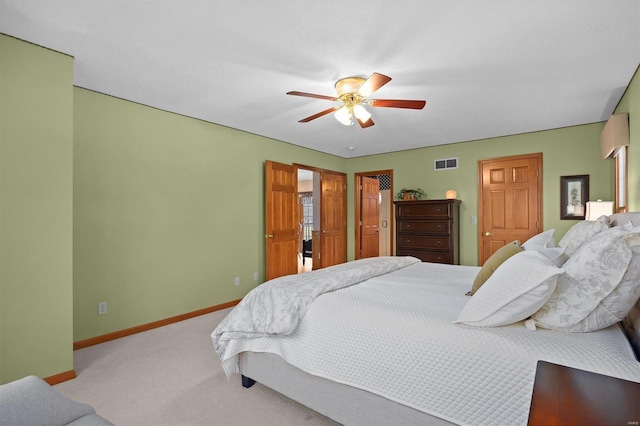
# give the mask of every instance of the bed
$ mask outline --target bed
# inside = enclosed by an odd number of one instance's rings
[[[488,268],[425,263],[411,257],[390,257],[361,260],[296,276],[282,277],[261,285],[247,295],[211,334],[227,376],[240,371],[245,387],[257,381],[343,424],[527,424],[537,361],[542,360],[640,383],[640,366],[629,340],[637,344],[640,276],[640,217],[633,214],[604,218],[599,222],[578,224],[556,245],[549,230],[518,246],[519,251],[499,263],[471,297],[465,295]],[[589,293],[589,298],[560,319],[549,306],[565,303],[566,287],[576,280],[576,270],[590,272],[582,263],[583,257],[614,260],[594,268],[601,274],[600,290]],[[594,308],[585,315],[585,305],[594,305],[624,313],[628,336],[623,331],[620,320],[614,321]],[[494,303],[503,298],[488,316],[479,315],[489,302]],[[581,321],[563,324],[564,318],[584,315]],[[625,300],[611,307],[613,296]]]

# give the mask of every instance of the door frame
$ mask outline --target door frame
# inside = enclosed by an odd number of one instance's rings
[[[525,159],[536,159],[538,166],[537,177],[537,187],[538,209],[536,213],[537,217],[537,227],[539,231],[544,229],[543,222],[543,205],[542,186],[543,164],[543,155],[541,151],[536,153],[532,153],[517,155],[491,158],[478,160],[478,232],[477,236],[478,240],[478,252],[477,256],[478,264],[482,265],[482,259],[484,251],[483,227],[484,221],[484,202],[483,179],[483,168],[485,163],[499,161],[509,161]]]
[[[365,176],[384,175],[389,175],[390,179],[390,189],[391,201],[393,201],[394,194],[393,185],[393,169],[383,170],[363,172],[354,173],[354,218],[355,240],[355,250],[354,259],[361,259],[361,243],[360,245],[361,231],[360,219],[361,211],[361,189],[359,183],[359,177]],[[390,220],[388,229],[391,255],[395,255],[394,232],[394,206],[393,202],[389,202],[389,216]]]

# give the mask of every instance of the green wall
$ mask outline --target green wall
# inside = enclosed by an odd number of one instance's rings
[[[590,199],[613,199],[613,181],[612,174],[613,160],[601,160],[600,155],[599,135],[605,123],[596,123],[587,125],[446,145],[351,159],[348,164],[349,178],[353,179],[353,173],[387,169],[394,169],[394,192],[404,187],[419,187],[425,190],[429,199],[445,198],[445,190],[455,188],[462,203],[460,213],[461,263],[465,265],[478,265],[478,225],[471,223],[471,216],[478,216],[478,160],[504,156],[543,152],[543,229],[556,229],[554,236],[557,242],[576,221],[570,220],[560,220],[560,175],[590,174]],[[433,160],[458,156],[459,168],[434,172]],[[353,253],[353,238],[348,252]],[[352,201],[349,207],[352,212]]]
[[[345,159],[148,107],[79,88],[74,88],[74,337],[77,341],[239,299],[264,279],[264,161],[268,159],[284,163],[298,163],[344,172],[346,168]],[[107,315],[97,315],[97,304],[107,301]],[[253,282],[254,271],[259,273],[259,282]],[[241,285],[234,286],[235,276],[240,277]]]
[[[68,56],[0,34],[0,384],[31,374],[45,377],[73,370],[72,297],[72,162],[73,122],[72,58]]]
[[[628,211],[640,211],[640,70],[636,70],[635,76],[633,78],[624,95],[615,111],[617,113],[629,112],[630,142],[628,153],[628,195],[629,199],[628,207]]]

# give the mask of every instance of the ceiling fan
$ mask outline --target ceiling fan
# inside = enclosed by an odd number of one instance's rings
[[[353,125],[354,117],[363,129],[374,125],[371,115],[364,107],[365,104],[374,107],[381,107],[415,109],[423,109],[427,101],[420,100],[367,99],[371,94],[389,82],[391,78],[383,74],[373,73],[369,78],[355,77],[349,77],[338,80],[335,85],[337,96],[335,97],[296,91],[287,92],[288,95],[292,95],[322,99],[333,101],[341,101],[343,105],[333,107],[299,120],[303,124],[335,111],[335,118],[345,125]]]

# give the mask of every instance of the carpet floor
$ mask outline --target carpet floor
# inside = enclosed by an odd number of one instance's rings
[[[249,389],[242,388],[239,374],[235,374],[228,383],[209,335],[231,308],[75,351],[74,356],[75,379],[55,385],[56,389],[69,398],[92,405],[100,415],[117,425],[186,425],[338,425],[334,421],[258,383]]]

